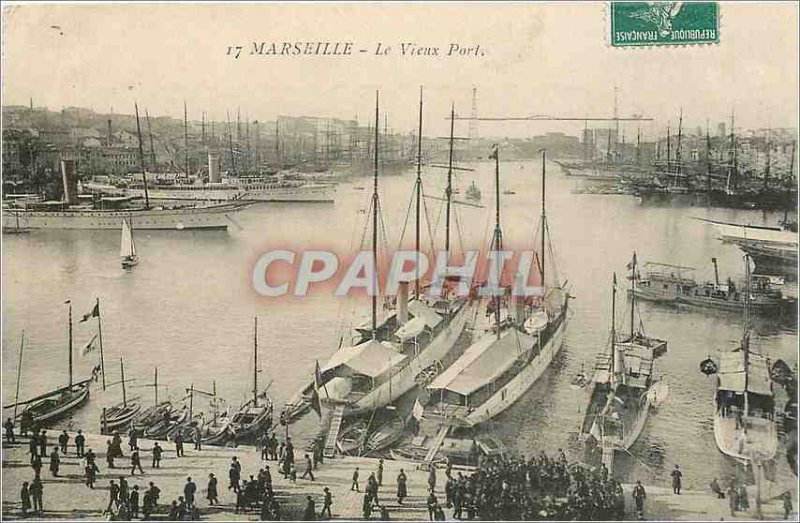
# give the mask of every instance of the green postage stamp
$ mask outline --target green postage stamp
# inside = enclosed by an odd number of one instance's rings
[[[617,47],[702,44],[719,43],[719,6],[717,2],[640,2],[610,2],[610,39],[611,45]]]

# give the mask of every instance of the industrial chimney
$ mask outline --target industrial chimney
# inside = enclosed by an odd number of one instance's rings
[[[62,174],[63,192],[63,202],[69,205],[73,205],[77,203],[78,199],[77,181],[76,164],[74,159],[61,160],[60,165]]]
[[[218,155],[212,153],[208,153],[208,163],[209,183],[218,183],[221,181],[220,170],[220,159]]]
[[[108,118],[107,123],[107,146],[111,147],[112,143],[112,120]]]

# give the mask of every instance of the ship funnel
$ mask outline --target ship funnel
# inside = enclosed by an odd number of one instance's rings
[[[511,305],[510,310],[515,324],[520,325],[524,323],[525,319],[525,301],[513,291],[514,289],[521,288],[524,283],[524,277],[521,273],[517,273],[515,276],[514,288],[511,293]]]
[[[63,190],[63,202],[69,205],[73,205],[77,203],[78,199],[76,164],[74,159],[68,159],[64,160],[61,160],[60,164],[62,176]]]
[[[403,325],[408,322],[408,309],[409,287],[409,283],[406,281],[400,281],[397,296],[397,320],[399,325]]]
[[[220,157],[217,155],[212,153],[208,153],[208,163],[209,183],[218,183],[221,181],[220,170]]]

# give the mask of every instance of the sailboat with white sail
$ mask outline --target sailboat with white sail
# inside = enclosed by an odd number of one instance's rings
[[[442,284],[442,291],[438,297],[425,292],[418,277],[414,284],[414,294],[410,293],[409,282],[400,282],[396,306],[379,322],[378,295],[372,297],[371,322],[356,328],[351,346],[342,346],[315,374],[315,378],[293,397],[284,410],[283,418],[288,422],[307,410],[318,389],[323,391],[322,402],[342,411],[338,418],[366,413],[388,405],[418,384],[418,377],[436,366],[450,353],[474,310],[474,300],[468,296],[459,296],[456,291],[461,278],[449,275]],[[380,147],[375,146],[373,189],[371,206],[373,266],[377,266],[378,228],[380,203],[378,193]],[[415,187],[416,215],[416,250],[420,253],[420,206],[422,201],[421,166],[421,140],[418,140],[417,178]],[[451,116],[451,148],[446,195],[447,206],[445,250],[450,251],[450,225],[452,186],[453,113]],[[379,139],[379,115],[378,96],[376,92],[375,125],[375,144]],[[422,92],[420,92],[420,110],[419,136],[422,136]]]
[[[135,266],[139,263],[139,256],[137,255],[132,232],[132,228],[129,220],[123,218],[121,232],[120,255],[122,268],[129,269]]]
[[[528,301],[516,296],[493,296],[487,310],[493,316],[484,333],[448,368],[427,386],[431,399],[424,409],[423,417],[438,422],[444,427],[471,427],[490,420],[512,405],[538,380],[560,350],[568,319],[569,294],[565,282],[559,282],[557,273],[546,280],[546,252],[552,253],[552,246],[546,251],[549,235],[545,206],[545,170],[546,154],[542,151],[542,186],[541,249],[539,255],[540,283],[544,293]],[[491,156],[495,161],[495,190],[496,204],[495,229],[492,241],[492,251],[502,252],[502,231],[500,225],[500,205],[499,152],[496,147]],[[441,431],[442,438],[447,432]]]

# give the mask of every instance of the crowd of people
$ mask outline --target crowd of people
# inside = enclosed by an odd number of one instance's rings
[[[436,476],[442,472],[434,466],[428,467],[426,507],[430,521],[446,520],[445,509],[452,510],[450,518],[460,520],[618,520],[625,517],[625,494],[620,483],[612,478],[605,467],[593,468],[569,461],[560,449],[555,458],[542,453],[528,459],[517,456],[496,456],[482,459],[475,471],[455,471],[448,462],[441,482]],[[197,502],[198,486],[190,476],[186,478],[182,496],[160,505],[161,491],[151,480],[140,492],[140,485],[132,484],[134,476],[145,474],[137,434],[132,430],[128,435],[128,456],[123,452],[121,435],[116,431],[106,442],[108,499],[101,514],[115,520],[148,519],[198,520],[201,514]],[[251,474],[244,473],[237,457],[232,457],[229,466],[227,488],[235,498],[235,513],[255,514],[262,520],[278,521],[285,515],[273,486],[273,472],[290,481],[305,480],[315,482],[314,472],[323,461],[322,439],[315,440],[299,460],[304,472],[299,477],[296,461],[298,454],[288,433],[281,443],[274,431],[266,431],[256,441],[262,464]],[[22,515],[44,515],[43,460],[48,459],[51,477],[59,477],[62,457],[75,456],[83,468],[85,485],[93,490],[100,470],[95,452],[86,446],[86,438],[79,429],[72,437],[67,431],[60,431],[52,447],[48,447],[48,432],[28,425],[28,449],[34,478],[23,483],[20,493]],[[380,493],[384,486],[384,461],[377,460],[375,471],[362,472],[356,467],[352,476],[351,491],[363,493],[362,518],[389,520],[390,498],[396,497],[398,507],[403,507],[408,494],[409,477],[402,467],[396,477],[396,491],[390,496]],[[326,487],[312,495],[306,495],[303,520],[332,519],[333,497],[330,489]],[[746,486],[732,483],[724,489],[715,477],[709,487],[719,499],[727,498],[732,515],[750,509]],[[218,478],[211,472],[205,486],[208,507],[220,506]],[[645,487],[638,481],[630,493],[640,520],[644,515]],[[149,450],[152,455],[151,469],[160,469],[164,448],[155,441]],[[673,494],[680,495],[682,474],[677,464],[671,474]],[[8,419],[4,425],[7,443],[16,443],[13,420]],[[791,495],[781,494],[785,514],[792,512]],[[176,459],[184,455],[181,441],[174,441]],[[117,466],[116,459],[129,459],[123,467]]]
[[[497,456],[485,459],[474,473],[468,474],[458,473],[454,475],[450,466],[445,473],[445,506],[453,509],[454,519],[509,520],[616,520],[624,518],[624,493],[620,483],[609,477],[607,470],[603,468],[592,470],[581,465],[568,463],[562,451],[555,459],[540,453],[536,458],[505,457]],[[439,501],[435,495],[435,472],[429,475],[428,511],[431,520],[442,519],[437,516]]]

